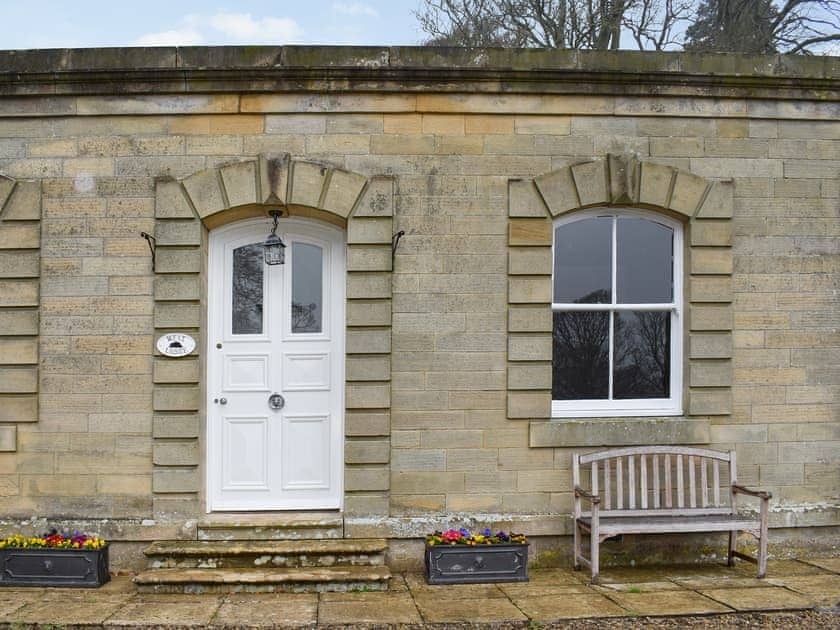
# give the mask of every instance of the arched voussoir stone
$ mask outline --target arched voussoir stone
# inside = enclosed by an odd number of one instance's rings
[[[291,159],[288,154],[267,154],[254,159],[237,162],[201,171],[180,180],[162,178],[156,182],[156,217],[160,219],[199,219],[209,227],[216,227],[232,220],[262,214],[261,207],[280,206],[290,207],[290,214],[302,213],[310,216],[313,210],[325,213],[333,223],[344,224],[359,204],[370,185],[367,176],[317,162]],[[226,218],[221,213],[237,210]]]
[[[732,218],[732,197],[731,182],[715,182],[689,172],[653,162],[639,160],[635,155],[621,154],[609,154],[604,158],[571,165],[538,176],[533,180],[549,216],[556,217],[578,209],[603,205],[645,205],[670,210],[691,220],[698,218]],[[509,217],[531,217],[542,216],[538,211],[540,205],[530,195],[530,181],[510,180]]]

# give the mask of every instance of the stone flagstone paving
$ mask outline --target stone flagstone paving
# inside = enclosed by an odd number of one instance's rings
[[[643,627],[652,623],[662,627],[739,625],[742,621],[752,627],[840,627],[840,561],[835,558],[771,561],[766,580],[755,579],[753,566],[741,562],[733,569],[720,564],[607,568],[602,572],[602,585],[590,586],[587,573],[564,568],[531,570],[531,582],[451,586],[428,586],[419,572],[394,576],[388,592],[171,595],[137,593],[128,577],[117,577],[100,589],[0,588],[0,626],[11,628],[24,626],[106,628],[199,627],[203,628],[334,627],[474,627],[486,624],[497,628],[570,627]]]

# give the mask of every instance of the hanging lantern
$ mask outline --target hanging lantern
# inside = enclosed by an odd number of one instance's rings
[[[285,261],[285,251],[286,245],[276,233],[279,218],[282,214],[282,210],[270,210],[269,215],[273,217],[273,226],[269,235],[263,244],[264,252],[264,260],[267,265],[282,265]]]

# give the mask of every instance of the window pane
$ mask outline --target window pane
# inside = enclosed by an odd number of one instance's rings
[[[617,303],[670,303],[673,299],[673,230],[665,225],[649,220],[638,218],[620,217],[617,222]]]
[[[292,333],[319,333],[322,329],[322,250],[319,246],[295,242],[292,246]]]
[[[670,329],[671,315],[667,312],[622,311],[615,313],[614,334],[615,339],[613,385],[614,399],[666,398],[670,396]]]
[[[559,226],[555,229],[554,248],[554,303],[611,303],[612,217],[596,217]]]
[[[262,244],[256,243],[236,248],[233,252],[232,287],[232,334],[261,334],[263,330],[263,253]]]
[[[609,312],[554,312],[553,317],[553,365],[552,396],[554,400],[604,399],[608,396],[609,353]]]

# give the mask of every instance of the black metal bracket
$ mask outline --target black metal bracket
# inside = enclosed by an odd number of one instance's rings
[[[147,242],[151,253],[152,263],[152,270],[154,273],[155,269],[156,238],[145,232],[140,232],[141,237],[143,237]]]
[[[396,253],[396,251],[398,246],[401,238],[405,235],[405,230],[400,230],[392,236],[392,262],[394,258]]]

